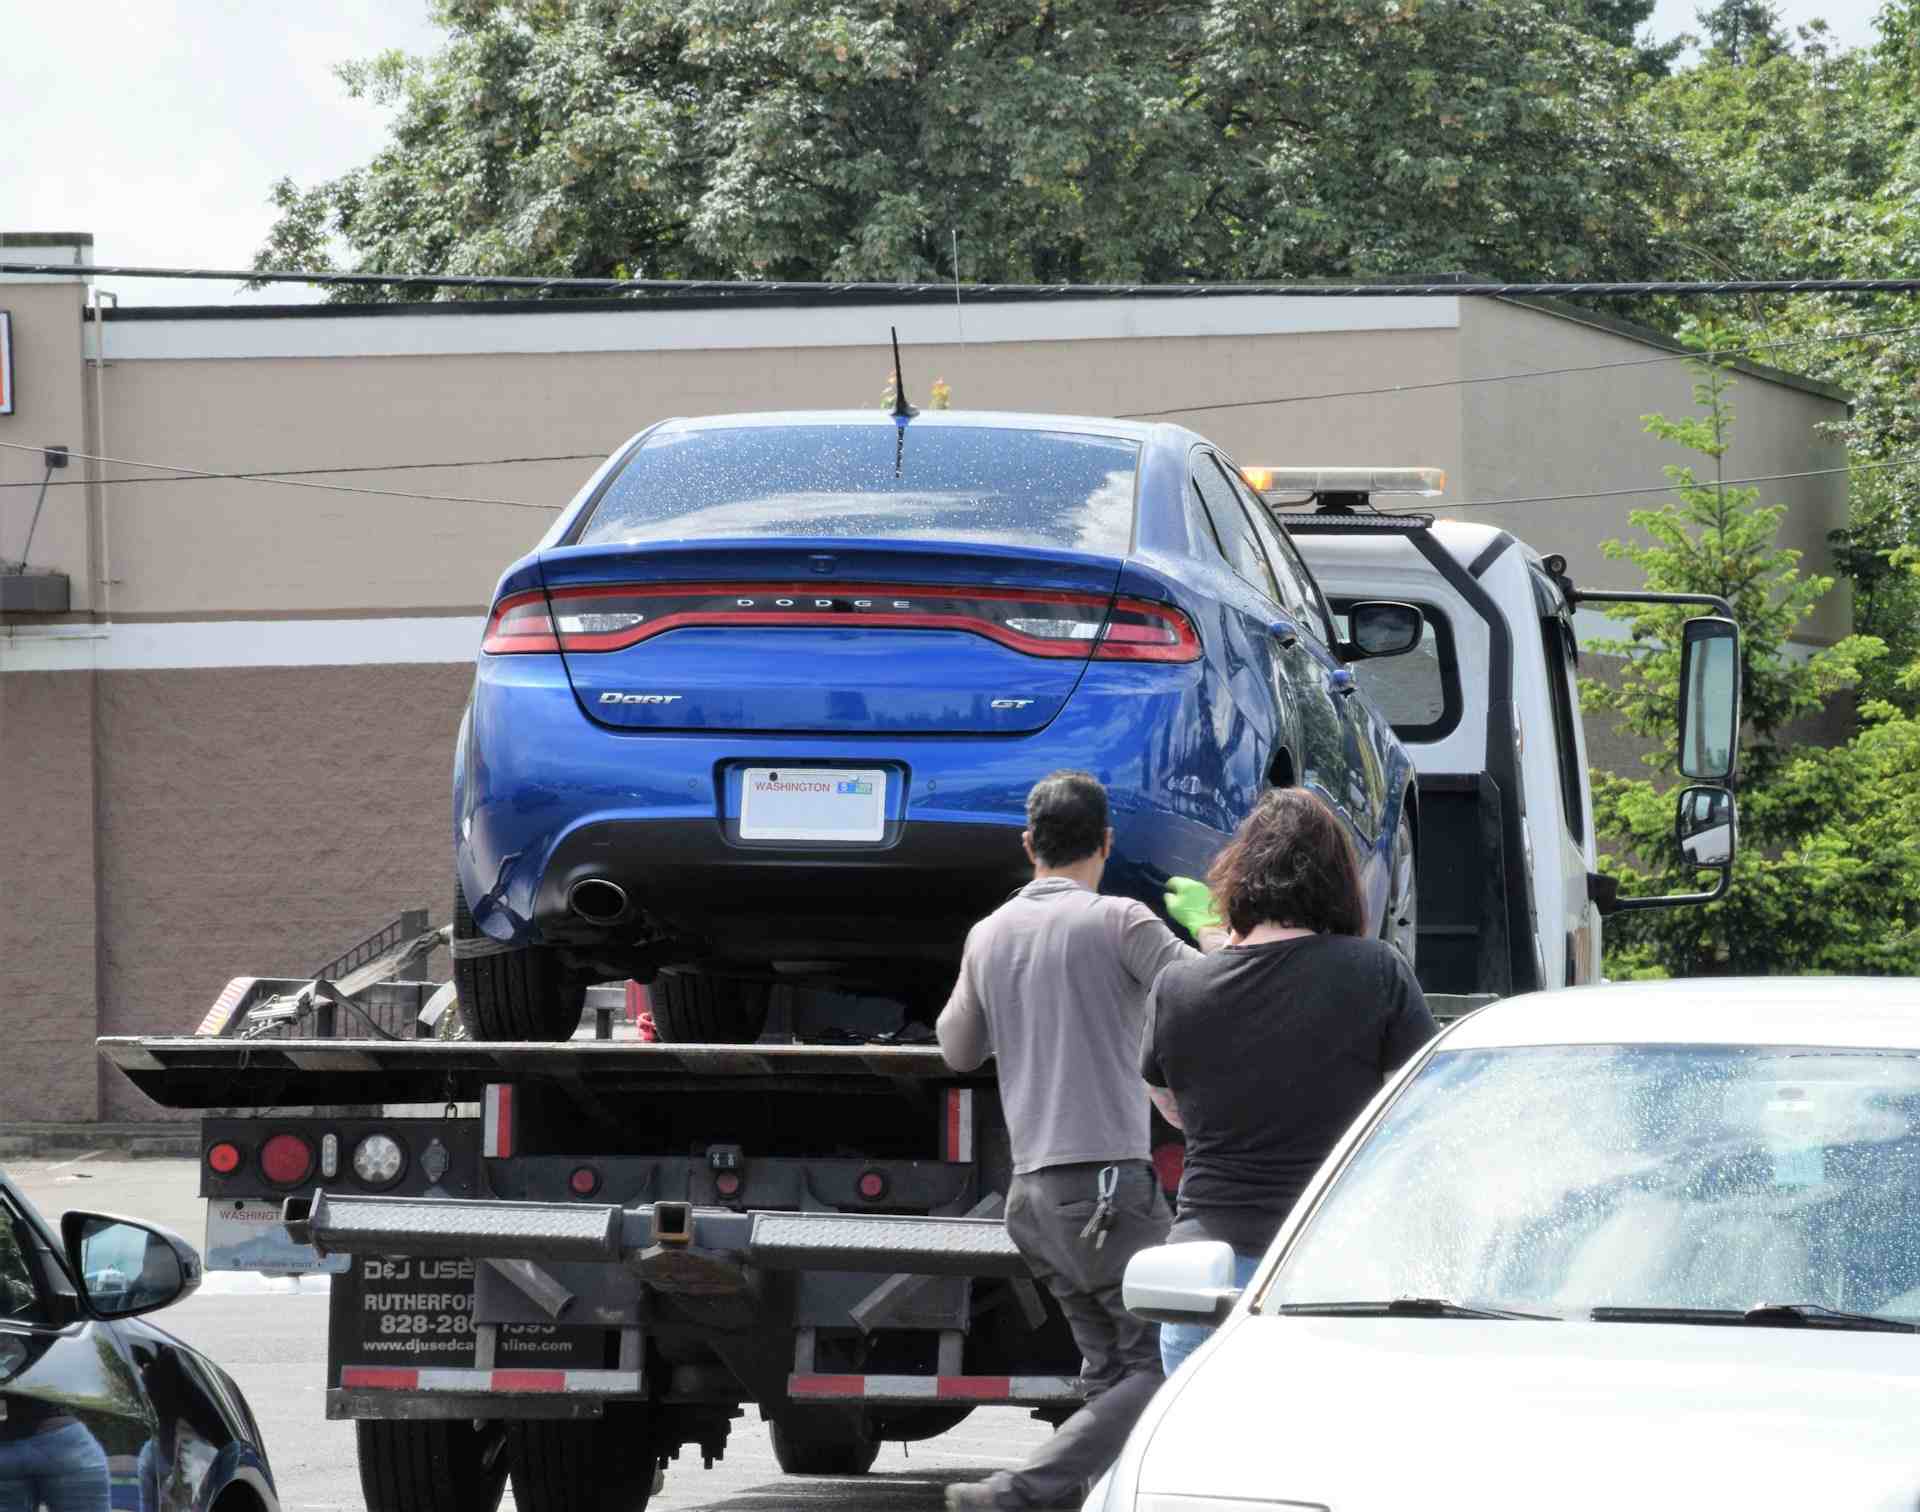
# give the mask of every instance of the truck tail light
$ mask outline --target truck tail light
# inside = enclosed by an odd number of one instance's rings
[[[270,1183],[279,1186],[294,1186],[304,1181],[314,1169],[314,1149],[304,1137],[291,1133],[281,1133],[272,1136],[262,1145],[259,1158],[262,1173]]]
[[[585,1198],[593,1196],[598,1190],[601,1184],[600,1174],[593,1167],[583,1165],[573,1170],[569,1178],[569,1187],[575,1196]]]
[[[208,1169],[220,1176],[231,1176],[240,1168],[243,1158],[241,1148],[229,1141],[221,1141],[208,1148],[205,1158]]]

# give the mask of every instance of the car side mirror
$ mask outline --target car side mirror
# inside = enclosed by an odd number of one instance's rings
[[[1741,672],[1738,627],[1730,618],[1707,616],[1687,620],[1683,627],[1679,706],[1680,747],[1677,767],[1684,777],[1721,784],[1732,779],[1736,766],[1740,715]]]
[[[1344,649],[1351,658],[1372,658],[1397,656],[1413,650],[1421,642],[1424,626],[1421,611],[1412,605],[1387,601],[1364,601],[1353,604],[1347,612],[1350,636]]]
[[[1676,840],[1683,858],[1690,865],[1701,868],[1724,868],[1732,866],[1736,844],[1737,812],[1733,794],[1725,788],[1701,785],[1686,788],[1678,795],[1675,826]]]
[[[108,1319],[132,1317],[169,1306],[197,1290],[203,1275],[202,1259],[192,1245],[169,1230],[129,1219],[84,1212],[68,1212],[60,1222],[68,1265],[88,1309],[96,1316]]]
[[[1241,1295],[1234,1281],[1234,1252],[1228,1244],[1216,1241],[1199,1241],[1159,1246],[1138,1251],[1128,1262],[1123,1281],[1123,1303],[1129,1311],[1146,1320],[1161,1323],[1218,1324],[1226,1319]]]

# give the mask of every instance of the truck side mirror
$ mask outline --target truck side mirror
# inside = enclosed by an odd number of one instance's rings
[[[1348,611],[1349,639],[1343,650],[1352,658],[1392,657],[1411,651],[1420,643],[1424,626],[1421,610],[1409,604],[1386,601],[1364,601],[1352,605]]]
[[[1680,746],[1677,766],[1684,777],[1715,783],[1729,782],[1736,768],[1740,711],[1741,674],[1738,629],[1733,620],[1712,615],[1689,619],[1684,623],[1679,700]]]
[[[1722,868],[1732,865],[1736,842],[1737,812],[1733,794],[1725,788],[1701,785],[1688,787],[1678,795],[1675,832],[1681,854],[1688,864],[1703,868]]]

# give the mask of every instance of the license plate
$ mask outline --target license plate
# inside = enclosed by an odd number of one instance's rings
[[[814,769],[795,767],[754,767],[745,770],[742,793],[740,835],[745,840],[879,841],[884,837],[888,773],[879,769]]]
[[[311,1246],[294,1242],[281,1219],[280,1202],[210,1198],[207,1209],[205,1264],[210,1271],[253,1271],[279,1275],[345,1271],[348,1259],[345,1255],[321,1258]]]

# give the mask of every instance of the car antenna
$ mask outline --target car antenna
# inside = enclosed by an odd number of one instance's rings
[[[897,328],[890,327],[895,372],[894,377],[894,397],[892,413],[896,420],[903,420],[911,418],[917,414],[916,409],[906,400],[897,335]]]
[[[904,455],[905,422],[918,413],[906,399],[898,343],[897,328],[890,327],[894,365],[894,396],[892,414],[896,424],[896,480],[902,476]]]

